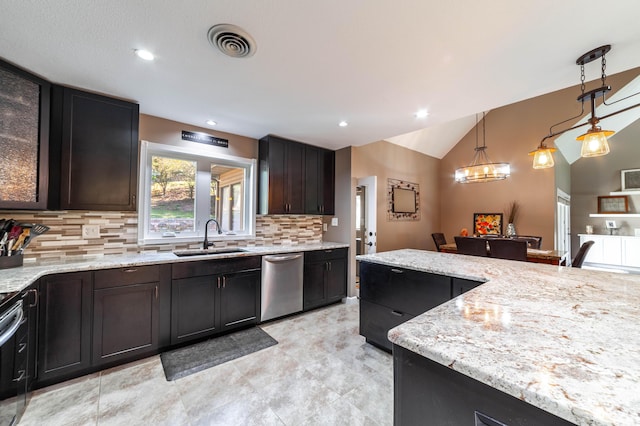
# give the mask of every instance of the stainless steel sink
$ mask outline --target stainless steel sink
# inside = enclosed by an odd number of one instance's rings
[[[209,255],[224,254],[239,253],[246,252],[246,250],[239,248],[214,248],[210,249],[199,249],[183,250],[175,251],[172,253],[179,257]]]

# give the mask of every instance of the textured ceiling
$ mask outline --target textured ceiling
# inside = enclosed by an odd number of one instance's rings
[[[491,2],[404,0],[400,2],[377,0],[298,0],[258,1],[227,0],[207,1],[131,0],[89,1],[0,0],[0,57],[28,69],[52,81],[135,100],[144,113],[205,127],[207,118],[218,121],[217,130],[258,138],[270,133],[334,149],[389,139],[440,159],[475,124],[474,114],[577,84],[579,78],[575,57],[599,45],[612,44],[607,72],[611,74],[640,66],[640,33],[637,26],[640,4],[637,0],[618,0],[604,4],[594,0],[534,1],[495,0]],[[245,29],[258,42],[255,55],[246,59],[232,59],[211,48],[206,37],[208,29],[218,23],[232,23]],[[153,62],[144,62],[133,55],[133,49],[150,49],[158,58]],[[427,109],[431,114],[421,121],[412,115],[419,109]],[[596,66],[586,80],[598,78]],[[349,127],[337,127],[339,120],[348,120]]]

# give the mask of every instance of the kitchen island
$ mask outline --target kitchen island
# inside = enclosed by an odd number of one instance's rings
[[[634,425],[640,423],[640,336],[637,328],[640,317],[640,276],[591,271],[556,266],[406,249],[356,257],[361,261],[476,281],[485,283],[392,329],[387,336],[394,346],[395,424],[409,424],[403,416],[407,410],[431,416],[432,424],[458,424],[446,418],[435,419],[428,407],[445,407],[455,395],[460,395],[453,405],[456,410],[467,403],[480,404],[459,392],[472,391],[476,395],[488,389],[513,400],[504,404],[521,404],[526,408],[531,407],[557,418],[556,424],[605,425]],[[444,387],[456,381],[457,393],[443,387],[441,394],[426,382],[422,388],[416,384],[422,375],[401,370],[418,364],[406,354],[424,361],[428,368],[441,368],[437,373]],[[466,424],[473,424],[473,412],[482,408],[474,405]],[[502,419],[506,424],[550,424],[528,421],[510,423]]]

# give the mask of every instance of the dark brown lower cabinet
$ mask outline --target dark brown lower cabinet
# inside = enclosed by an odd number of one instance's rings
[[[77,376],[82,372],[89,369],[91,365],[91,350],[92,276],[91,272],[72,273],[51,275],[41,279],[40,286],[38,341],[38,382],[45,385],[50,382],[59,381],[67,377]]]
[[[175,264],[172,271],[171,298],[171,344],[177,344],[211,336],[229,330],[258,323],[260,308],[261,256],[233,259],[211,260]]]
[[[534,425],[557,426],[568,426],[573,424],[543,410],[445,366],[423,357],[402,347],[393,345],[394,376],[394,425],[491,425],[528,426]]]
[[[390,329],[452,298],[452,277],[366,262],[360,262],[360,334],[364,336],[367,342],[371,343],[390,352],[393,344],[387,339],[387,334]]]
[[[199,276],[182,279],[173,279],[172,284],[171,323],[171,343],[174,344],[210,335],[217,331],[217,311],[216,307],[218,298],[217,277],[209,276]]]
[[[159,282],[149,283],[95,290],[94,295],[93,352],[93,364],[97,365],[152,352],[158,349]]]
[[[223,331],[244,326],[248,324],[253,324],[257,323],[260,310],[260,294],[261,270],[250,270],[227,274],[221,276],[222,284],[220,302],[220,326]]]
[[[335,249],[313,251],[305,253],[303,285],[303,309],[307,310],[337,302],[346,296],[347,268],[347,262],[348,248],[341,248]]]

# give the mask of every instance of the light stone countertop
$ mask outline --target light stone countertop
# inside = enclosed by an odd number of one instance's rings
[[[110,255],[88,259],[71,259],[66,261],[44,262],[30,264],[14,268],[0,269],[0,293],[17,291],[21,291],[42,276],[59,273],[116,268],[171,263],[186,262],[249,256],[299,252],[318,250],[325,250],[348,247],[347,243],[324,242],[315,244],[256,246],[238,247],[242,252],[213,254],[179,257],[171,252],[118,255]],[[216,247],[210,250],[214,253],[218,249],[233,248],[237,247]]]
[[[388,337],[394,343],[578,425],[640,425],[640,275],[621,274],[514,261],[406,249],[356,257],[358,260],[487,282],[482,285],[391,330]]]

